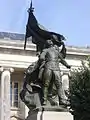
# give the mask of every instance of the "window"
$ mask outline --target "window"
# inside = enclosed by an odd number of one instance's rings
[[[12,82],[10,82],[10,103],[12,107]]]
[[[14,107],[18,107],[18,83],[14,83]]]
[[[19,95],[18,88],[18,82],[11,82],[11,83],[10,87],[11,85],[10,90],[10,97],[11,107],[18,107],[18,100],[19,102],[18,97],[18,93]]]

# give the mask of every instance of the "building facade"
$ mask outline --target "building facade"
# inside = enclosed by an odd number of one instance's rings
[[[23,78],[25,69],[33,62],[37,60],[38,59],[36,56],[36,46],[29,41],[28,40],[26,50],[23,49],[24,43],[24,38],[19,36],[19,34],[13,34],[10,37],[10,33],[8,37],[8,35],[4,37],[4,35],[3,34],[0,38],[0,79],[0,100],[1,104],[0,113],[0,120],[9,120],[10,117],[11,119],[12,120],[24,120],[28,113],[28,109],[23,103],[20,99],[19,95],[21,88],[22,90],[23,82]],[[68,63],[68,64],[72,66],[72,69],[81,66],[81,60],[85,60],[90,53],[90,49],[88,48],[81,48],[69,46],[67,46],[67,55],[66,60]],[[69,70],[62,65],[60,63],[60,67],[62,75],[62,81],[64,89],[68,89],[69,85],[69,80],[68,78]],[[20,37],[12,39],[14,38],[12,36],[13,35],[13,36],[17,35]]]

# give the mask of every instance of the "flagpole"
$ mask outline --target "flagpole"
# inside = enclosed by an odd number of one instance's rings
[[[34,11],[32,11],[34,9],[32,8],[32,0],[31,0],[30,7],[28,10],[29,13]],[[27,37],[25,34],[24,51],[26,49]],[[26,25],[26,28],[29,27]],[[30,19],[28,18],[28,19]],[[28,24],[28,23],[27,23]],[[27,29],[26,29],[27,30]],[[26,32],[27,32],[27,31]]]
[[[24,51],[26,49],[26,45],[27,39],[25,35],[25,38],[24,47]]]

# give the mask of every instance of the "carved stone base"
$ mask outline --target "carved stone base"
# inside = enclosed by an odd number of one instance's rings
[[[38,108],[34,110],[31,112],[29,112],[29,114],[27,118],[25,119],[28,120],[73,120],[73,116],[67,111],[59,107],[52,107],[54,108],[50,107],[51,108],[47,107],[42,107]]]

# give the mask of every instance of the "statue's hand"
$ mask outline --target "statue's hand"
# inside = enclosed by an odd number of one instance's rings
[[[66,67],[69,69],[72,67],[69,65]]]

